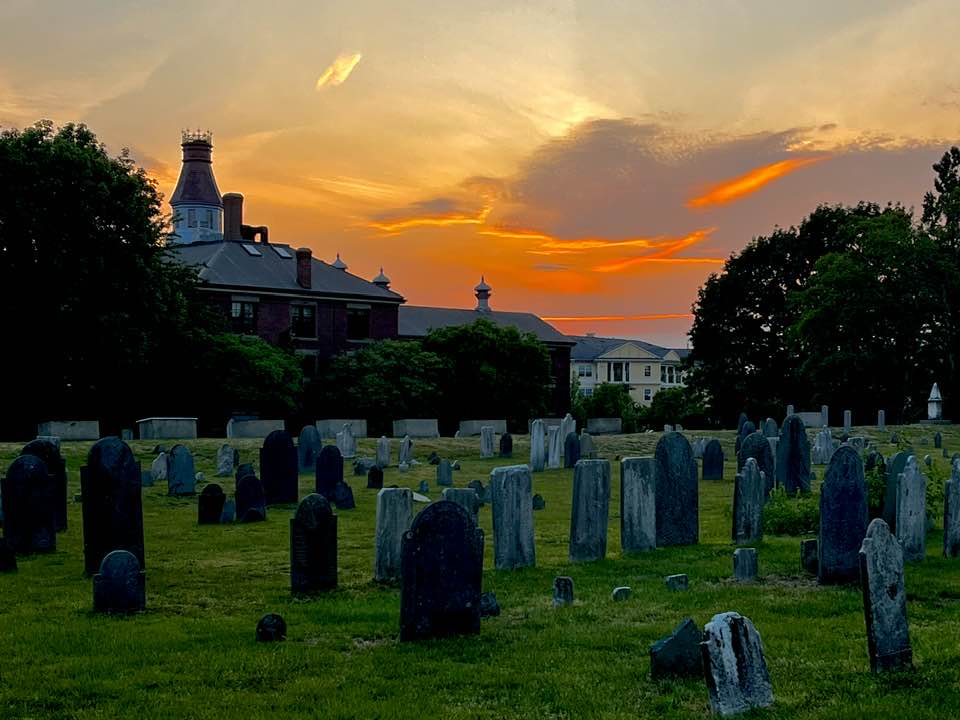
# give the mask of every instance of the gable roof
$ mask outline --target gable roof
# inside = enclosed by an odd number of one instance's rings
[[[520,332],[532,333],[542,342],[550,344],[570,346],[574,344],[574,339],[567,337],[533,313],[494,311],[480,311],[473,309],[445,308],[403,305],[398,310],[399,336],[408,338],[423,337],[432,329],[471,324],[477,319],[484,318],[501,327],[516,327]]]
[[[625,344],[632,344],[650,353],[656,358],[663,359],[672,352],[682,359],[689,355],[689,349],[675,349],[661,347],[645,341],[634,339],[598,337],[594,336],[569,336],[576,343],[571,352],[571,361],[592,361],[605,354]]]
[[[404,299],[401,295],[345,271],[336,269],[321,260],[312,259],[312,288],[306,289],[297,284],[296,251],[288,245],[219,241],[215,242],[200,242],[170,247],[176,258],[184,264],[199,267],[199,278],[209,285],[302,294],[333,295],[386,302],[403,303]],[[244,246],[250,247],[259,252],[259,256],[251,254]],[[274,249],[284,251],[290,257],[284,257]]]

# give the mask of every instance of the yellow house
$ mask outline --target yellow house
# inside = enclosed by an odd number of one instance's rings
[[[614,338],[605,338],[588,335],[570,337],[577,342],[571,353],[571,381],[577,380],[582,394],[586,396],[592,395],[596,387],[605,382],[626,385],[634,402],[648,406],[657,392],[662,389],[684,386],[684,379],[681,365],[690,350],[664,348],[641,340]]]

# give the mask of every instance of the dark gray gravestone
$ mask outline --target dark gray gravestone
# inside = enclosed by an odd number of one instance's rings
[[[267,504],[297,503],[299,495],[299,462],[296,448],[289,433],[282,430],[275,430],[266,437],[260,452],[260,469],[263,488]]]
[[[379,582],[393,582],[401,577],[402,540],[412,521],[413,515],[412,503],[413,503],[412,491],[406,488],[384,488],[378,492],[377,497],[375,528],[375,544],[374,579]]]
[[[576,432],[569,432],[564,440],[564,468],[573,468],[580,459],[580,439]]]
[[[714,616],[704,629],[704,638],[701,645],[703,669],[709,692],[711,705],[715,713],[725,716],[737,714],[759,707],[767,707],[773,704],[773,694],[760,636],[750,619],[735,612],[728,612]]]
[[[505,433],[500,437],[499,448],[499,454],[501,458],[512,458],[513,452],[513,441],[511,433]]]
[[[168,496],[183,496],[195,494],[196,473],[193,456],[189,449],[181,444],[174,445],[168,454],[168,469],[167,473],[168,489]]]
[[[906,596],[904,584],[904,559],[900,545],[882,519],[875,519],[869,525],[859,553],[860,572],[871,669],[876,673],[910,669],[912,665],[912,655],[906,611]]]
[[[4,523],[4,536],[17,554],[43,553],[56,551],[56,530],[55,517],[56,493],[53,479],[42,459],[33,455],[21,455],[15,459],[0,482]]]
[[[742,469],[747,459],[752,457],[756,460],[759,471],[763,473],[764,481],[764,494],[766,498],[774,487],[776,476],[776,466],[774,454],[769,439],[757,431],[745,438],[737,455],[738,471]]]
[[[894,454],[887,465],[887,479],[885,491],[882,517],[892,532],[896,533],[897,517],[897,503],[899,483],[899,477],[903,472],[909,458],[914,455],[912,451],[902,451]]]
[[[299,436],[297,448],[298,456],[298,461],[300,472],[310,472],[315,469],[317,458],[322,447],[322,442],[320,434],[315,425],[308,425],[303,427]]]
[[[300,503],[295,516],[290,522],[291,589],[293,593],[308,594],[331,589],[337,587],[337,517],[332,512],[329,502],[321,495],[314,493],[306,496]]]
[[[400,641],[480,633],[480,603],[484,536],[465,509],[450,501],[440,501],[427,506],[417,515],[402,541],[402,581],[400,623]]]
[[[59,446],[52,441],[38,438],[25,445],[21,451],[20,455],[32,455],[40,458],[45,464],[53,482],[54,494],[53,498],[54,522],[57,532],[67,529],[67,503],[68,497],[66,463],[60,452]]]
[[[745,423],[749,422],[749,419],[745,412],[741,412],[738,418],[737,425],[737,435],[739,435]]]
[[[262,521],[266,519],[266,499],[263,486],[258,477],[252,474],[248,474],[241,477],[236,486],[235,496],[237,521],[242,523]]]
[[[113,550],[128,550],[138,559],[142,570],[144,566],[144,543],[141,492],[141,470],[128,445],[116,437],[106,437],[94,444],[88,454],[87,465],[80,468],[85,572],[92,575],[97,572],[105,556]]]
[[[367,472],[367,489],[382,489],[384,480],[383,477],[383,470],[378,466],[374,466]]]
[[[621,586],[614,588],[611,594],[611,601],[620,602],[628,600],[632,594],[632,589],[627,586]]]
[[[482,506],[490,502],[490,497],[489,490],[484,487],[482,481],[478,480],[473,480],[468,483],[467,487],[473,489],[476,493],[479,506]]]
[[[739,454],[740,448],[744,440],[750,435],[757,431],[754,423],[749,420],[743,424],[738,433],[735,444],[735,452]]]
[[[621,547],[624,554],[654,549],[656,545],[656,515],[655,464],[653,458],[625,458],[621,460],[620,518],[621,522]]]
[[[478,513],[480,505],[476,491],[471,488],[462,488],[448,487],[443,490],[441,495],[442,499],[457,503],[463,507],[469,512],[476,523],[478,523]]]
[[[834,454],[827,468],[820,492],[820,508],[818,578],[819,584],[856,583],[859,577],[859,550],[867,529],[868,517],[866,489],[863,466],[858,453],[850,446],[841,446]]]
[[[666,577],[665,580],[665,584],[668,589],[672,591],[687,591],[689,588],[689,579],[687,574],[674,574]]]
[[[325,497],[330,501],[334,501],[334,495],[337,484],[343,480],[343,457],[339,448],[334,445],[329,445],[322,448],[317,458],[315,474],[315,492]]]
[[[765,501],[765,482],[755,458],[750,457],[740,472],[736,475],[735,480],[733,510],[733,540],[738,543],[746,543],[755,542],[761,539],[763,534],[763,512]]]
[[[715,437],[707,441],[703,449],[702,460],[702,478],[704,481],[711,480],[722,480],[724,467],[724,455],[721,444]]]
[[[673,432],[662,436],[656,446],[654,457],[655,461],[656,523],[657,532],[656,547],[695,544],[699,541],[699,506],[697,468],[689,442],[683,435]]]
[[[341,480],[335,485],[334,492],[333,502],[339,510],[349,510],[355,508],[355,502],[351,486],[345,480]]]
[[[530,468],[526,465],[514,465],[494,469],[490,474],[489,486],[492,503],[492,518],[494,542],[494,560],[496,569],[513,569],[535,565],[534,526],[532,500],[532,480]],[[475,520],[477,515],[474,511],[470,516]]]
[[[198,497],[198,524],[220,524],[226,497],[222,488],[219,484],[214,483],[207,486],[203,489]]]
[[[960,465],[955,460],[952,464],[951,479],[946,482],[944,494],[943,553],[945,557],[952,558],[960,556]]]
[[[778,445],[776,463],[776,472],[777,484],[781,487],[790,495],[794,495],[799,492],[806,493],[810,492],[811,485],[810,472],[810,447],[803,421],[798,415],[791,415],[786,419],[782,428]]]
[[[236,502],[232,499],[226,499],[222,510],[220,520],[221,524],[229,524],[234,522],[236,517]]]
[[[552,601],[553,607],[569,606],[573,604],[574,600],[574,583],[572,578],[567,576],[559,576],[554,578],[553,589],[553,597]]]
[[[606,460],[580,460],[574,470],[573,496],[570,529],[569,558],[571,562],[590,561],[603,559],[606,553],[610,496],[610,463]]]
[[[273,642],[284,641],[287,636],[287,627],[284,619],[279,614],[273,613],[268,613],[261,617],[257,624],[256,633],[256,642]]]
[[[738,582],[753,582],[757,579],[758,573],[758,554],[756,548],[739,548],[734,551],[733,560],[734,580]]]
[[[772,418],[768,417],[763,424],[762,433],[766,438],[779,438],[779,428],[776,421]]]
[[[418,487],[418,491],[425,494],[430,492],[430,488],[429,484],[427,480],[421,480]]]
[[[235,482],[239,482],[241,478],[247,475],[256,475],[256,471],[253,464],[248,463],[238,465],[235,475]]]
[[[100,566],[99,571],[93,578],[93,604],[95,612],[120,613],[138,612],[145,610],[145,574],[141,569],[138,559],[127,550],[114,550],[105,556]]]
[[[658,680],[673,677],[702,677],[703,668],[700,645],[704,636],[691,618],[685,618],[671,634],[650,647],[651,679]]]
[[[532,499],[532,507],[534,511],[540,511],[545,509],[545,499],[539,494],[535,494]]]
[[[13,547],[6,538],[0,538],[0,573],[9,572],[13,572],[17,570],[16,554]]]
[[[942,435],[939,431],[934,434],[934,446],[937,450],[942,448]]]
[[[354,476],[366,476],[371,468],[377,465],[375,458],[355,458],[352,464]]]
[[[480,597],[480,614],[481,618],[494,617],[501,615],[501,609],[497,600],[495,593],[489,591],[487,592],[483,592]]]
[[[818,539],[805,539],[800,542],[801,569],[808,573],[814,575],[818,575],[819,558],[818,543]]]
[[[446,459],[441,459],[437,465],[436,474],[436,485],[443,487],[449,487],[453,485],[452,472],[452,467],[450,461]]]

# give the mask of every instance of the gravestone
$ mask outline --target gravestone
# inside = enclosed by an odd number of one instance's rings
[[[672,591],[687,591],[689,588],[689,579],[687,574],[674,574],[666,577],[665,580],[665,584],[668,589]]]
[[[255,522],[266,520],[266,507],[267,503],[264,488],[259,478],[254,474],[247,474],[242,476],[236,484],[235,497],[237,521],[242,523]]]
[[[700,645],[704,636],[690,617],[682,621],[670,635],[656,642],[650,649],[651,680],[659,680],[674,677],[703,677],[703,667]]]
[[[699,505],[697,469],[689,442],[680,433],[668,433],[660,438],[655,448],[656,536],[656,547],[696,544],[699,540]]]
[[[831,432],[829,428],[825,427],[817,433],[812,451],[812,461],[814,464],[825,465],[829,464],[834,451],[834,444]]]
[[[207,486],[203,489],[198,497],[198,524],[220,524],[226,497],[222,488],[219,484],[214,483]]]
[[[494,428],[491,426],[481,426],[480,445],[480,454],[481,458],[489,458],[494,457],[495,451],[495,439]]]
[[[168,454],[168,468],[167,472],[168,496],[183,496],[195,494],[196,473],[192,454],[186,446],[178,444],[173,446]]]
[[[552,604],[554,608],[564,606],[572,605],[574,601],[574,583],[572,578],[567,576],[558,576],[554,578],[553,587],[553,593]]]
[[[17,457],[8,468],[5,476],[0,479],[0,499],[2,503],[4,536],[16,554],[47,553],[56,551],[56,487],[46,465],[40,457],[28,454]]]
[[[495,568],[500,569],[513,569],[535,565],[535,554],[531,472],[526,464],[494,468],[490,475],[489,489],[491,498]]]
[[[735,453],[739,454],[740,448],[744,440],[750,435],[757,431],[754,423],[749,420],[743,424],[736,438],[735,445]]]
[[[632,594],[632,588],[625,586],[615,587],[611,594],[611,600],[615,602],[621,602],[629,599]]]
[[[246,475],[256,475],[256,471],[252,463],[245,463],[238,465],[235,475],[235,482],[239,482],[240,479]]]
[[[829,407],[826,405],[821,405],[821,411],[820,426],[823,427],[829,426]]]
[[[428,481],[424,480],[421,480],[417,490],[421,493],[430,493],[430,487]]]
[[[405,464],[409,465],[413,459],[413,443],[409,435],[405,435],[400,444],[398,454],[398,464]]]
[[[597,453],[594,440],[590,434],[583,429],[580,434],[580,455],[581,459],[596,459]]]
[[[489,490],[484,487],[483,483],[479,480],[474,480],[469,482],[467,487],[473,489],[477,496],[479,505],[482,506],[485,504],[490,502],[490,497]]]
[[[543,422],[540,418],[531,422],[530,437],[530,464],[532,472],[541,472],[545,469],[546,461],[545,431]]]
[[[573,468],[580,459],[580,440],[578,435],[574,432],[569,432],[564,440],[564,468]]]
[[[566,437],[572,432],[572,433],[576,434],[576,421],[569,412],[565,416],[561,421],[559,426],[560,428],[559,434],[560,442],[565,442]]]
[[[233,447],[228,444],[222,444],[218,450],[217,455],[217,464],[216,477],[228,477],[234,474],[234,468],[237,452]]]
[[[322,447],[322,440],[319,431],[315,425],[308,425],[303,427],[299,436],[297,447],[298,457],[298,463],[300,472],[309,472],[315,469],[317,457]]]
[[[345,423],[341,431],[336,434],[336,445],[340,450],[343,458],[350,459],[356,456],[356,440],[353,433],[352,424]]]
[[[960,556],[960,463],[953,461],[951,479],[945,483],[944,497],[943,546],[944,557],[953,558]]]
[[[367,489],[376,489],[378,490],[383,488],[384,477],[383,470],[378,465],[370,468],[367,474]]]
[[[765,502],[765,489],[766,483],[755,458],[751,457],[747,459],[743,468],[735,477],[733,509],[733,540],[737,543],[753,543],[762,539],[763,531],[763,513]]]
[[[749,420],[749,419],[745,412],[741,412],[738,418],[737,425],[737,435],[740,434],[743,427]]]
[[[355,508],[355,500],[353,495],[352,488],[345,480],[342,479],[335,484],[333,498],[333,502],[336,506],[338,510],[349,510]]]
[[[899,481],[909,458],[913,456],[913,452],[908,450],[895,453],[887,465],[887,479],[885,491],[882,517],[892,532],[896,533],[897,517],[897,507],[899,492]]]
[[[385,436],[381,436],[377,441],[376,458],[377,466],[381,469],[388,467],[390,465],[391,453],[391,446],[390,439]]]
[[[136,556],[126,550],[115,550],[108,553],[101,562],[98,573],[93,576],[93,604],[95,612],[118,613],[131,613],[145,610],[145,575]]]
[[[375,537],[374,579],[379,582],[393,582],[399,580],[401,576],[402,545],[403,537],[409,528],[413,518],[412,491],[406,488],[384,488],[377,493]]]
[[[366,476],[371,468],[377,466],[376,460],[371,458],[355,458],[352,464],[354,476]]]
[[[44,462],[53,484],[53,502],[54,525],[57,532],[67,529],[67,513],[68,491],[66,464],[65,459],[61,456],[59,444],[47,439],[38,438],[25,445],[21,451],[20,455],[32,455],[38,457]]]
[[[896,536],[903,549],[903,558],[905,562],[915,562],[925,558],[927,522],[926,511],[926,495],[927,479],[918,464],[915,456],[910,456],[899,479]]]
[[[906,670],[912,668],[912,656],[906,610],[906,594],[904,584],[904,557],[900,545],[882,519],[874,519],[869,525],[859,553],[860,575],[871,670],[875,673]]]
[[[773,490],[776,474],[776,467],[775,458],[770,440],[757,431],[745,438],[737,455],[738,473],[749,458],[755,459],[759,470],[763,475],[764,483],[764,498]]]
[[[942,420],[942,397],[937,383],[934,383],[931,389],[930,395],[928,398],[928,420],[934,421],[938,421]]]
[[[511,433],[505,433],[500,437],[499,448],[499,456],[502,458],[512,458],[513,452],[513,441]]]
[[[284,641],[287,636],[287,626],[285,621],[279,614],[273,613],[267,613],[259,619],[256,629],[256,642],[275,642]]]
[[[450,501],[440,501],[427,506],[417,515],[402,541],[402,579],[400,625],[400,641],[480,633],[480,597],[482,584],[483,542],[484,536],[465,509]]]
[[[452,467],[450,461],[442,458],[436,468],[436,484],[441,487],[451,487],[453,484]]]
[[[126,550],[136,556],[142,570],[144,566],[144,542],[141,491],[141,470],[128,445],[116,437],[107,437],[94,444],[88,453],[87,465],[80,468],[85,572],[92,575],[98,571],[105,556],[113,550]]]
[[[850,410],[844,410],[843,416],[844,430],[845,433],[850,433],[852,426],[852,414]]]
[[[757,579],[758,573],[758,557],[756,548],[739,548],[734,551],[733,558],[734,580],[738,582],[753,582]]]
[[[563,443],[564,439],[560,435],[560,426],[550,426],[547,430],[547,446],[548,452],[547,469],[557,469],[562,467],[563,451]]]
[[[701,645],[703,669],[709,693],[711,706],[714,712],[723,716],[739,714],[755,708],[768,707],[773,704],[774,698],[760,636],[750,619],[735,612],[727,612],[714,616],[704,629],[704,638]]]
[[[777,484],[785,490],[788,495],[810,492],[811,485],[810,474],[810,448],[804,424],[801,418],[795,414],[786,419],[781,430],[776,461],[776,471]]]
[[[478,523],[478,513],[480,506],[476,491],[471,488],[463,488],[447,487],[442,491],[441,496],[443,500],[454,502],[462,506],[469,512],[475,523]],[[529,471],[528,466],[522,466]]]
[[[313,493],[306,496],[299,504],[294,518],[290,519],[290,563],[291,591],[296,594],[309,594],[331,589],[337,587],[337,516],[333,514],[328,500],[321,495]]]
[[[263,488],[267,504],[297,503],[299,495],[299,459],[291,435],[283,430],[275,430],[266,437],[260,452],[260,469]]]
[[[621,548],[624,554],[656,549],[656,514],[655,463],[653,458],[647,457],[622,458],[620,465],[621,488],[620,493]]]
[[[885,410],[880,409],[882,410],[878,410],[877,423],[877,429],[880,431],[886,431],[885,416]]]
[[[834,454],[826,471],[820,494],[820,517],[818,551],[818,583],[823,584],[852,583],[857,581],[859,574],[859,563],[858,554],[868,523],[867,494],[863,466],[858,453],[852,447],[842,446]]]
[[[938,431],[933,436],[934,442],[934,446],[937,450],[942,448],[942,434]]]
[[[495,593],[489,591],[487,592],[482,592],[480,598],[480,617],[483,618],[500,616],[501,609],[497,600]]]
[[[703,446],[702,463],[702,478],[704,481],[713,480],[722,480],[724,467],[724,455],[721,444],[716,438],[712,438]]]
[[[545,499],[539,494],[534,494],[532,501],[532,506],[534,511],[540,511],[545,509]]]
[[[779,435],[779,428],[775,419],[768,417],[763,424],[762,432],[765,437],[770,438],[777,438]]]
[[[814,575],[818,575],[819,571],[819,560],[818,539],[806,539],[801,541],[800,545],[801,563],[801,569],[810,574]]]
[[[334,445],[323,446],[318,456],[315,471],[315,492],[326,497],[329,501],[333,501],[336,485],[343,480],[343,457],[339,448]]]
[[[606,554],[610,493],[610,463],[606,460],[580,460],[574,470],[573,496],[570,529],[569,558],[571,562],[602,560]]]
[[[234,499],[226,499],[223,506],[220,519],[220,524],[230,524],[234,522],[236,517],[236,503]]]
[[[163,481],[167,480],[168,472],[168,456],[166,452],[160,452],[152,462],[150,472],[152,479],[151,485],[158,481]]]

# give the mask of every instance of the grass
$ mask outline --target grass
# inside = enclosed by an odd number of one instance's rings
[[[197,526],[196,498],[168,499],[164,482],[144,491],[148,611],[128,618],[92,614],[92,581],[83,575],[81,505],[69,504],[69,530],[59,535],[56,554],[19,558],[19,572],[0,576],[0,718],[444,718],[697,718],[711,715],[703,681],[649,681],[649,646],[691,615],[700,627],[716,613],[733,609],[750,617],[762,635],[777,704],[755,718],[946,718],[960,710],[960,561],[940,558],[940,525],[929,534],[927,560],[905,570],[916,672],[882,679],[870,675],[860,593],[856,587],[821,587],[799,571],[799,537],[768,537],[758,545],[762,581],[743,586],[732,583],[731,504],[734,472],[732,432],[718,433],[727,454],[724,481],[700,483],[701,544],[623,557],[619,545],[619,456],[651,454],[659,433],[597,438],[598,452],[614,464],[607,560],[573,566],[566,561],[573,471],[557,470],[534,475],[534,491],[546,498],[546,509],[535,514],[537,567],[518,571],[494,571],[490,508],[479,511],[486,534],[484,589],[495,591],[504,612],[484,621],[479,637],[399,644],[399,590],[372,583],[375,494],[346,466],[358,507],[339,513],[339,589],[311,600],[293,599],[289,591],[289,523],[295,506],[271,506],[265,523],[228,526]],[[432,449],[463,464],[453,477],[457,487],[487,476],[500,461],[479,459],[479,439],[417,441],[414,454],[423,461]],[[281,612],[288,624],[288,641],[272,645],[253,642],[257,619],[267,611]],[[232,494],[233,478],[213,479],[218,440],[189,441],[200,471]],[[920,456],[931,453],[940,473],[948,476],[947,462],[933,448],[931,427],[900,428]],[[576,605],[561,610],[550,607],[554,576],[571,575],[575,582]],[[79,470],[91,443],[64,443],[72,497],[79,492]],[[435,468],[424,463],[407,474],[388,468],[384,483],[416,488],[422,478],[433,482]],[[691,577],[688,593],[669,593],[662,578],[682,571]],[[149,467],[154,441],[130,443],[145,468]],[[618,585],[631,585],[634,596],[623,604],[610,601],[610,591]],[[942,427],[945,448],[960,449],[960,428]],[[256,461],[257,441],[239,441],[242,461]],[[6,468],[20,446],[0,443],[0,468]],[[889,434],[860,429],[890,455]],[[515,462],[524,462],[530,448],[525,438],[515,439]],[[360,454],[373,457],[375,440],[360,440]],[[312,476],[302,475],[301,494],[312,491]]]

